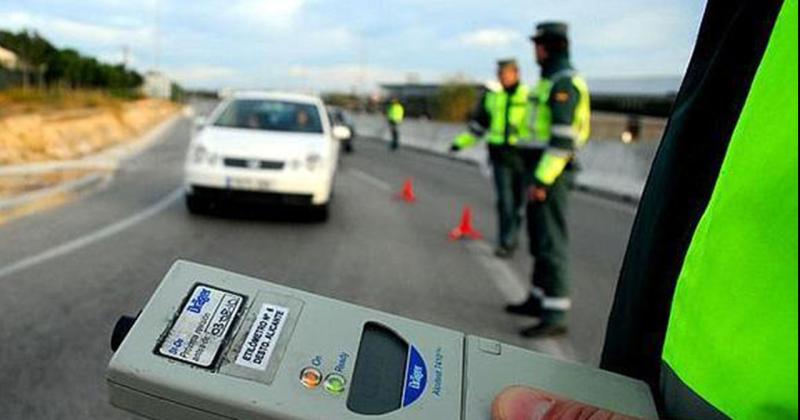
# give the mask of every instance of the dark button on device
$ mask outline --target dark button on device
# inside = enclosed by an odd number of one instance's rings
[[[112,351],[116,352],[135,323],[138,317],[138,315],[135,317],[127,316],[123,316],[119,318],[113,330],[110,343]]]

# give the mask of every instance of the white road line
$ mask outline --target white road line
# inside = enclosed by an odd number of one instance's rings
[[[497,288],[509,303],[519,303],[527,299],[530,290],[519,278],[508,264],[495,257],[489,245],[482,241],[473,241],[467,245],[494,283]],[[562,340],[550,339],[540,339],[535,342],[534,346],[536,350],[552,355],[563,360],[576,361],[576,354],[569,344]]]
[[[60,257],[80,249],[125,230],[159,213],[168,207],[182,196],[183,192],[183,188],[178,188],[149,207],[135,214],[117,222],[70,241],[33,256],[28,257],[4,267],[0,267],[0,279],[27,269],[55,258]]]
[[[388,183],[371,175],[357,169],[349,169],[348,172],[357,178],[376,187],[385,191],[391,191],[392,189],[391,185]]]

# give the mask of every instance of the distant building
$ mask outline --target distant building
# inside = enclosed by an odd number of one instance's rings
[[[18,68],[19,64],[19,60],[16,54],[11,51],[4,48],[0,46],[0,67],[11,70]]]
[[[172,80],[162,73],[154,71],[149,71],[145,73],[142,88],[142,93],[146,96],[151,98],[170,99],[172,96]]]
[[[19,59],[16,54],[9,50],[0,47],[0,89],[4,89],[17,86],[22,86],[24,81],[22,72],[23,64]]]

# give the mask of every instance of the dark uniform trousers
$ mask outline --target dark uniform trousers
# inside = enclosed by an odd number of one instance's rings
[[[399,128],[397,123],[393,121],[389,121],[390,133],[391,137],[390,142],[390,150],[397,150],[399,147]]]
[[[527,225],[530,241],[530,251],[535,260],[532,281],[535,290],[550,298],[569,297],[569,271],[568,223],[567,218],[569,195],[575,181],[576,171],[574,163],[570,163],[564,171],[548,189],[547,199],[543,202],[529,201],[527,209]],[[563,317],[567,313],[564,311],[546,312],[545,316]]]
[[[526,170],[526,166],[516,148],[508,146],[501,146],[489,145],[490,162],[492,166],[496,195],[496,204],[498,215],[498,243],[503,246],[510,247],[516,246],[518,239],[518,234],[522,224],[522,214],[525,204],[525,193],[527,185],[532,181],[532,175],[528,175],[531,171]]]

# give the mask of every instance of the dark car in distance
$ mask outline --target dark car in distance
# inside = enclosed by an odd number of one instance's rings
[[[338,126],[345,126],[349,128],[351,133],[350,137],[342,140],[343,149],[347,153],[352,153],[354,150],[354,140],[357,135],[355,125],[351,116],[344,109],[336,107],[328,107],[331,123]]]

